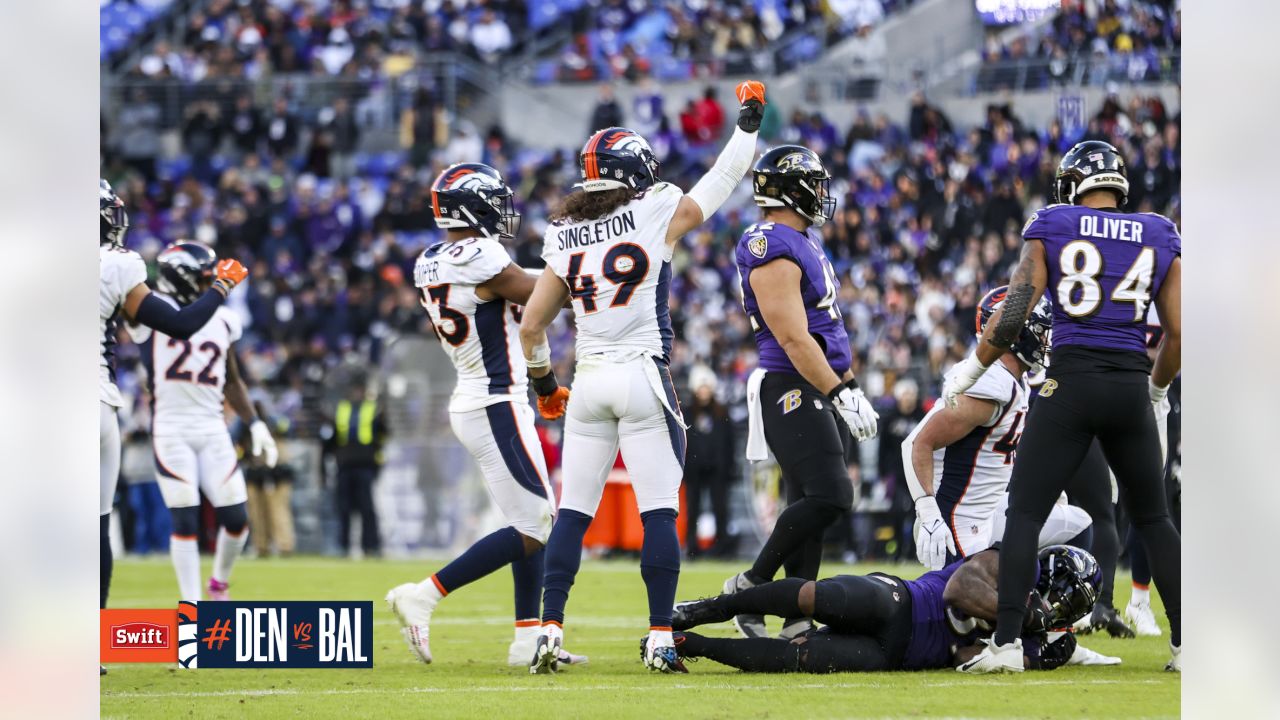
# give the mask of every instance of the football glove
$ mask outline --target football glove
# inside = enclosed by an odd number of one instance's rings
[[[763,116],[763,107],[765,103],[765,88],[762,82],[751,80],[740,82],[735,90],[735,94],[741,106],[737,123],[739,128],[748,133],[758,132]]]
[[[947,407],[955,408],[958,404],[958,397],[963,394],[975,384],[983,375],[989,367],[981,364],[975,354],[970,354],[957,364],[947,376],[944,382],[942,394]]]
[[[547,420],[557,420],[565,414],[570,394],[569,388],[557,387],[550,395],[538,395],[537,400],[537,407],[542,417]]]
[[[264,421],[258,419],[249,425],[251,445],[251,455],[255,457],[265,454],[264,459],[266,466],[274,468],[278,460],[278,449],[276,443]]]
[[[219,262],[216,268],[216,277],[212,286],[220,291],[224,296],[228,296],[233,289],[247,277],[248,271],[241,263],[234,259],[227,258]]]
[[[1028,611],[1023,624],[1023,633],[1045,633],[1053,628],[1054,620],[1054,612],[1051,606],[1041,595],[1038,590],[1033,589],[1028,596]]]
[[[846,385],[842,383],[827,396],[834,402],[836,408],[846,423],[855,439],[860,442],[874,438],[878,431],[878,414],[871,405],[861,389],[852,390]]]
[[[918,499],[916,503],[916,512],[920,523],[916,536],[917,559],[929,570],[939,570],[944,567],[948,553],[958,555],[954,539],[951,530],[943,520],[935,497],[927,495]]]

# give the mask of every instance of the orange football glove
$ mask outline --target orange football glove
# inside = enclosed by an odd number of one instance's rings
[[[537,397],[537,404],[539,412],[545,420],[557,420],[565,414],[570,394],[569,388],[561,386],[549,395]]]
[[[757,100],[762,104],[766,104],[765,97],[765,87],[762,82],[753,80],[747,80],[740,83],[736,86],[735,93],[740,105],[745,105],[747,101],[752,99]]]
[[[248,271],[241,263],[234,259],[226,259],[219,262],[216,268],[216,279],[212,285],[226,296],[240,283],[247,277]]]

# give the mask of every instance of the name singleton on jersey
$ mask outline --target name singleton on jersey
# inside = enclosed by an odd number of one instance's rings
[[[635,231],[636,225],[632,211],[628,211],[619,215],[607,218],[593,223],[569,226],[558,231],[558,250],[563,250],[582,247],[602,243],[629,232]]]

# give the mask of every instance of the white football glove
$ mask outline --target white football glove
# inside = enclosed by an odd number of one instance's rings
[[[265,453],[265,462],[268,467],[275,467],[278,460],[278,448],[265,422],[258,418],[249,427],[251,442],[251,454],[256,457]]]
[[[878,414],[871,405],[861,389],[852,390],[847,387],[843,387],[833,400],[834,404],[849,428],[855,440],[860,442],[872,439],[878,434]]]
[[[916,534],[916,547],[918,560],[929,570],[941,570],[945,565],[948,553],[958,555],[951,530],[943,520],[935,496],[923,496],[916,501],[916,511],[919,524]]]
[[[958,403],[958,397],[963,394],[969,389],[981,378],[988,368],[980,363],[975,354],[970,354],[957,364],[946,377],[943,387],[942,394],[947,407],[956,408]]]

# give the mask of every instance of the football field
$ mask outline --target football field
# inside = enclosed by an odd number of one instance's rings
[[[452,595],[437,610],[430,630],[434,664],[414,662],[382,597],[394,584],[421,580],[437,563],[397,561],[352,562],[313,558],[244,561],[237,565],[232,589],[235,599],[329,600],[375,600],[373,670],[183,670],[168,664],[112,665],[101,681],[101,712],[103,718],[433,718],[479,717],[488,720],[520,720],[524,718],[663,718],[1030,717],[1041,718],[1168,717],[1179,715],[1180,677],[1161,671],[1168,657],[1167,636],[1119,641],[1095,634],[1082,639],[1089,648],[1125,659],[1120,667],[1069,668],[1011,676],[972,677],[949,671],[822,675],[748,675],[705,659],[689,664],[690,675],[653,675],[639,664],[638,639],[648,631],[645,596],[636,561],[584,562],[567,609],[566,647],[590,656],[590,663],[549,676],[530,676],[524,668],[509,668],[504,661],[512,633],[510,573],[498,573]],[[111,599],[112,607],[169,608],[176,604],[176,584],[168,558],[117,561]],[[684,600],[714,593],[739,564],[685,563],[678,595]],[[919,566],[824,565],[824,573],[884,571],[916,576]],[[1128,577],[1118,577],[1117,607],[1128,601]],[[708,634],[731,635],[732,625],[707,626]]]

